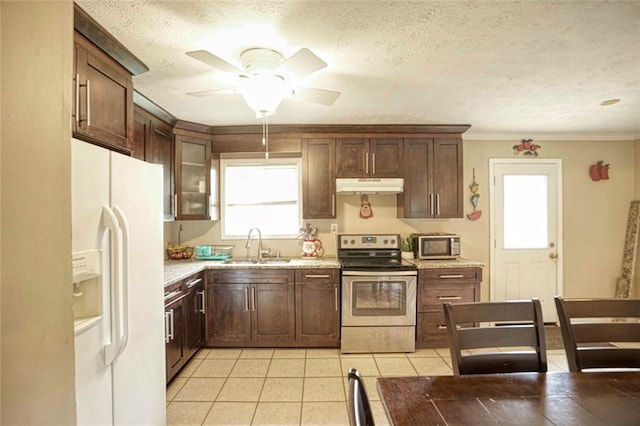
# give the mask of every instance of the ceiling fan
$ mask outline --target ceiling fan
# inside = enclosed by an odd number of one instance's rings
[[[221,71],[235,74],[240,78],[236,87],[201,91],[187,93],[187,95],[201,97],[219,94],[234,93],[240,93],[248,104],[256,113],[257,118],[263,118],[274,114],[278,106],[284,97],[327,105],[332,105],[341,93],[329,90],[298,86],[297,82],[308,75],[326,67],[326,63],[308,49],[303,48],[287,59],[280,53],[274,50],[266,48],[250,48],[240,54],[241,69],[204,49],[185,53],[195,59]]]

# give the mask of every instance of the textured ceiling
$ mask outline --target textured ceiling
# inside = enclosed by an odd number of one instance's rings
[[[266,47],[280,51],[286,58],[305,46],[328,63],[328,67],[307,77],[302,85],[339,91],[341,95],[332,107],[285,99],[269,122],[276,124],[472,124],[466,137],[545,137],[640,137],[640,1],[524,1],[520,2],[448,1],[289,1],[269,2],[247,1],[104,1],[77,0],[78,4],[151,69],[134,77],[134,88],[179,119],[211,125],[258,124],[254,114],[238,94],[194,98],[184,93],[233,86],[234,76],[215,70],[185,55],[186,51],[205,49],[239,67],[239,53],[250,47]],[[616,97],[620,103],[601,107],[600,102]]]

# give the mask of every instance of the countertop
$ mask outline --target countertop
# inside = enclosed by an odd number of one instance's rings
[[[337,258],[326,257],[328,258],[310,259],[291,258],[291,261],[285,264],[270,265],[268,264],[226,264],[222,261],[208,261],[192,259],[186,260],[165,260],[164,267],[164,285],[168,286],[180,280],[207,269],[294,269],[334,268],[338,270],[341,266]]]
[[[191,259],[187,260],[165,260],[164,267],[164,285],[168,286],[180,280],[207,269],[299,269],[332,268],[339,269],[341,266],[337,258],[326,257],[328,258],[308,259],[291,258],[291,261],[285,264],[270,265],[268,264],[226,264],[222,261],[208,261]],[[481,262],[463,258],[456,259],[436,260],[407,260],[416,265],[418,269],[453,268],[461,268],[482,267],[486,266]]]
[[[407,260],[416,265],[418,269],[452,268],[475,268],[479,267],[481,268],[485,266],[484,263],[477,261],[460,257],[455,259],[431,260],[421,260],[413,259]]]

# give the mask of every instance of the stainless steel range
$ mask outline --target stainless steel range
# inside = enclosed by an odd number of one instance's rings
[[[339,234],[338,257],[342,267],[342,310],[341,333],[341,353],[393,352],[415,352],[417,272],[416,266],[401,259],[400,236],[396,234],[381,234],[367,235]]]

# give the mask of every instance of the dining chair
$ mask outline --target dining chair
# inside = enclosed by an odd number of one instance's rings
[[[375,425],[369,399],[363,379],[358,370],[354,368],[349,368],[348,373],[349,390],[348,401],[348,407],[349,421],[351,426],[373,426]]]
[[[570,371],[580,371],[584,369],[631,368],[640,368],[640,299],[565,299],[556,295],[555,301],[561,328],[565,351]],[[623,347],[616,345],[622,343],[635,343],[634,347]]]
[[[546,372],[547,368],[545,339],[541,305],[539,299],[535,298],[529,300],[464,303],[444,303],[444,310],[450,344],[450,349],[454,374],[459,375],[523,372]]]

